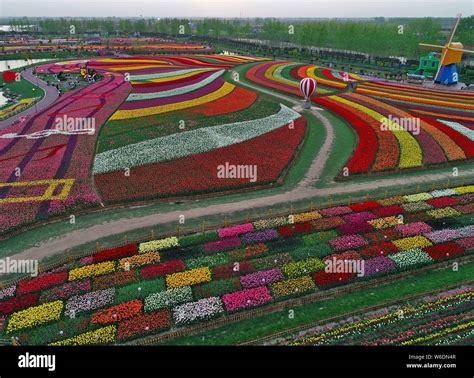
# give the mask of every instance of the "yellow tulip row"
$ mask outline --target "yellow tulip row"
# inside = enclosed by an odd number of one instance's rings
[[[115,324],[110,326],[104,327],[96,330],[87,332],[68,339],[56,342],[49,344],[51,346],[59,346],[82,345],[109,344],[115,342],[116,334],[116,328]]]
[[[418,235],[418,236],[404,238],[393,241],[393,245],[394,243],[398,249],[402,250],[409,250],[417,248],[421,248],[431,246],[432,244],[426,237]]]
[[[115,271],[115,261],[110,261],[94,264],[86,265],[78,268],[72,269],[69,273],[69,280],[71,281],[101,275],[111,273]]]
[[[207,267],[203,267],[192,269],[187,271],[179,272],[166,276],[166,284],[168,288],[174,288],[194,285],[199,283],[211,281],[211,270]]]
[[[7,328],[7,334],[20,329],[33,327],[50,321],[59,320],[61,314],[63,309],[63,301],[55,301],[26,309],[15,313],[10,318]]]

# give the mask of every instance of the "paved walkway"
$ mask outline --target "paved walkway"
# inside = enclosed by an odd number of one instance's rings
[[[52,86],[48,86],[47,83],[42,80],[35,77],[32,72],[34,67],[31,67],[22,72],[22,78],[28,81],[34,85],[39,87],[44,90],[45,94],[41,100],[35,105],[31,106],[23,111],[14,115],[6,120],[0,121],[0,131],[7,128],[20,119],[20,117],[30,117],[38,112],[38,113],[47,108],[56,101],[59,96],[58,92],[56,88]]]

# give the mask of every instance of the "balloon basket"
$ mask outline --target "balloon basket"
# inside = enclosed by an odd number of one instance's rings
[[[304,104],[303,108],[306,109],[311,109],[311,103],[310,99],[306,99],[304,103]]]

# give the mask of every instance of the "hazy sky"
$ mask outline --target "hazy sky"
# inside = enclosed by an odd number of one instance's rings
[[[132,17],[143,15],[145,17],[240,17],[306,17],[371,17],[375,16],[396,17],[421,17],[425,16],[442,17],[452,17],[459,13],[468,16],[474,14],[474,0],[170,0],[70,0],[0,0],[0,16],[45,16],[56,17],[60,16],[97,17],[111,16]]]

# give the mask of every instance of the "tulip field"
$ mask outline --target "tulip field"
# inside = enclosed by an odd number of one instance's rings
[[[246,74],[247,79],[267,87],[299,96],[298,82],[304,77],[314,77],[319,84],[316,95],[312,99],[315,105],[324,107],[335,113],[352,127],[357,136],[358,142],[351,157],[345,166],[349,174],[340,178],[350,177],[354,174],[376,173],[429,167],[471,161],[474,156],[474,135],[473,130],[474,94],[444,90],[414,87],[398,84],[361,80],[360,76],[332,70],[312,65],[306,65],[287,62],[263,62],[252,67]],[[394,120],[393,129],[385,130],[381,127],[381,123],[392,119],[419,119],[419,131],[405,130]],[[349,84],[360,80],[354,91],[342,91]]]
[[[21,345],[69,345],[122,344],[221,319],[258,308],[266,309],[289,299],[307,296],[336,287],[343,287],[408,272],[449,260],[456,262],[472,253],[474,245],[474,227],[472,223],[474,189],[472,185],[391,197],[262,219],[196,234],[178,235],[105,249],[46,271],[35,277],[23,279],[0,291],[0,332],[4,338],[14,337]],[[402,309],[405,316],[399,317],[400,309],[391,308],[363,318],[351,325],[334,324],[289,342],[299,344],[363,343],[368,345],[391,344],[407,345],[433,343],[447,344],[472,340],[473,323],[468,319],[472,312],[472,288],[447,293]],[[329,261],[363,261],[365,268],[362,275],[352,272],[329,271],[325,268]],[[370,337],[361,339],[360,329],[370,331]]]
[[[471,345],[474,339],[473,316],[473,308],[474,290],[473,285],[427,297],[415,303],[404,306],[392,306],[375,311],[364,313],[361,319],[354,322],[347,319],[335,324],[327,324],[304,331],[304,335],[293,335],[277,342],[282,345],[362,345],[366,346],[391,345],[405,346],[416,345]]]
[[[227,70],[236,65],[262,60],[257,58],[217,55],[189,55],[185,56],[140,56],[66,61],[37,66],[37,72],[50,74],[78,72],[84,64],[104,75],[103,79],[80,89],[69,91],[47,109],[0,132],[0,234],[58,215],[98,206],[102,203],[121,202],[233,190],[252,186],[259,187],[272,184],[282,179],[295,159],[305,137],[306,121],[300,114],[266,95],[232,84],[224,77]],[[220,178],[216,176],[217,167],[225,163],[232,165],[259,165],[261,171],[251,183],[247,177],[231,178]],[[67,117],[95,120],[95,129],[91,133],[57,132],[54,127],[58,117]],[[277,147],[279,154],[271,154]]]

